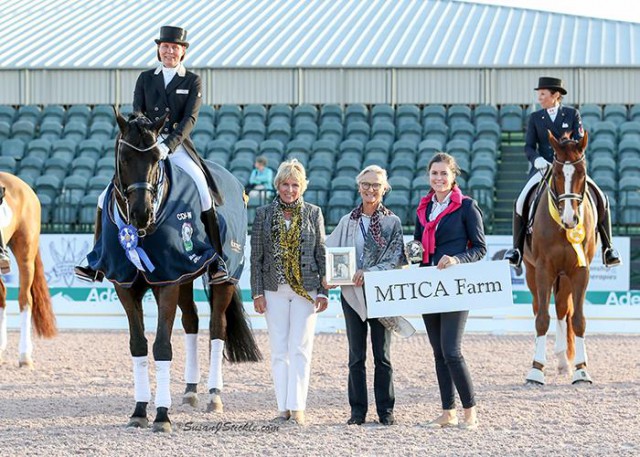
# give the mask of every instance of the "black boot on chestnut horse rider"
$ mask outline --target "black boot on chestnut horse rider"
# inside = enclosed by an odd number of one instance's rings
[[[104,278],[103,272],[96,271],[87,266],[74,266],[74,272],[77,278],[84,281],[91,282],[102,282]],[[102,229],[102,210],[98,206],[97,210],[95,223],[94,230],[94,246],[98,240],[101,235]]]

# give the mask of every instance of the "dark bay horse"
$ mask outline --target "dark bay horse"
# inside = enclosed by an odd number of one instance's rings
[[[559,359],[559,372],[568,373],[569,361],[573,359],[576,370],[573,376],[573,383],[586,382],[591,384],[591,379],[586,370],[587,356],[584,338],[586,323],[583,306],[589,279],[590,264],[596,251],[596,211],[593,198],[587,188],[587,167],[585,153],[588,141],[587,132],[579,142],[566,136],[558,140],[549,131],[549,138],[554,151],[554,160],[535,213],[532,232],[528,237],[524,252],[524,260],[526,267],[526,280],[533,297],[533,307],[537,335],[533,365],[526,378],[528,384],[545,384],[543,369],[546,363],[546,336],[550,323],[549,307],[552,291],[555,298],[557,325],[555,352]]]
[[[2,205],[0,207],[3,238],[7,243],[15,258],[19,275],[19,292],[18,299],[20,311],[20,320],[21,330],[19,346],[19,366],[33,368],[32,351],[31,322],[35,329],[36,335],[47,338],[55,336],[57,332],[49,290],[45,278],[43,265],[39,249],[39,242],[41,223],[41,209],[39,200],[33,190],[22,180],[12,175],[0,171],[0,184]],[[0,362],[7,343],[6,302],[6,286],[0,278]]]
[[[144,334],[142,299],[147,291],[151,290],[158,306],[157,332],[153,346],[157,382],[155,402],[157,413],[153,425],[153,431],[171,431],[168,410],[171,404],[170,391],[170,365],[172,358],[171,334],[177,307],[181,310],[183,327],[187,335],[187,367],[185,371],[186,387],[182,402],[196,405],[199,374],[196,345],[199,322],[193,295],[193,280],[206,270],[206,263],[196,274],[184,275],[186,279],[163,284],[151,282],[140,266],[135,281],[125,287],[114,280],[117,294],[126,312],[129,324],[131,353],[134,365],[134,382],[136,406],[128,425],[135,427],[146,427],[148,423],[146,408],[151,396],[147,360],[147,341]],[[172,186],[176,189],[179,183],[163,178],[164,162],[157,147],[158,135],[164,123],[164,117],[154,123],[136,112],[127,120],[116,111],[116,116],[120,131],[116,147],[116,171],[113,183],[113,199],[105,203],[104,213],[113,208],[112,213],[127,224],[126,228],[119,227],[118,237],[121,244],[138,237],[141,245],[158,229],[157,216],[167,212],[167,196]],[[231,282],[210,286],[208,292],[211,314],[209,330],[211,343],[207,411],[221,411],[222,367],[223,350],[229,362],[259,361],[261,356],[246,318],[238,288]],[[180,213],[171,219],[182,223],[182,228],[174,230],[174,239],[189,252],[195,242],[191,237],[197,221],[190,219],[188,223],[183,223],[192,214]],[[238,206],[246,211],[241,185],[238,181],[238,192],[236,196],[228,195],[225,204]],[[177,256],[169,256],[153,259],[159,267],[179,262]],[[200,257],[192,253],[188,261],[198,262]],[[191,181],[186,174],[181,174],[182,181]],[[171,244],[173,239],[166,238],[166,244]]]

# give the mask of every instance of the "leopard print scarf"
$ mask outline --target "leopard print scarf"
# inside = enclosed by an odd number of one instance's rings
[[[283,275],[284,282],[291,286],[294,292],[313,303],[313,299],[303,287],[301,265],[301,228],[302,224],[301,217],[302,209],[304,201],[301,197],[295,202],[288,204],[281,201],[279,197],[276,197],[273,202],[274,208],[272,227],[272,236],[274,244],[275,260],[279,278]],[[291,213],[290,226],[287,230],[286,221],[284,215],[284,210]]]

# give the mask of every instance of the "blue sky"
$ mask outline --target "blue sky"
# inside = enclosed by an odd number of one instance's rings
[[[627,21],[640,23],[640,3],[635,0],[522,0],[460,0],[474,3],[478,3],[520,7],[530,9],[555,12],[600,18]]]

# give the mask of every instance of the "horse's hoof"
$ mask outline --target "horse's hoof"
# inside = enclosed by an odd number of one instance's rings
[[[592,384],[593,382],[590,376],[586,370],[584,369],[578,369],[580,370],[576,370],[573,376],[572,384]]]
[[[540,369],[532,368],[528,373],[526,377],[526,385],[545,385],[545,378],[544,374]]]
[[[185,405],[189,405],[194,408],[196,408],[198,403],[198,397],[197,393],[193,392],[188,392],[183,395],[182,400],[182,404]]]
[[[148,419],[145,417],[131,417],[127,425],[128,428],[148,428],[149,424]]]
[[[19,358],[19,368],[35,369],[34,368],[34,363],[31,357],[25,354],[21,354]]]
[[[223,411],[223,404],[219,396],[217,395],[210,395],[206,410],[208,412],[222,413]]]
[[[153,425],[152,430],[155,434],[157,432],[164,433],[171,433],[172,431],[171,423],[169,422],[154,422]]]

